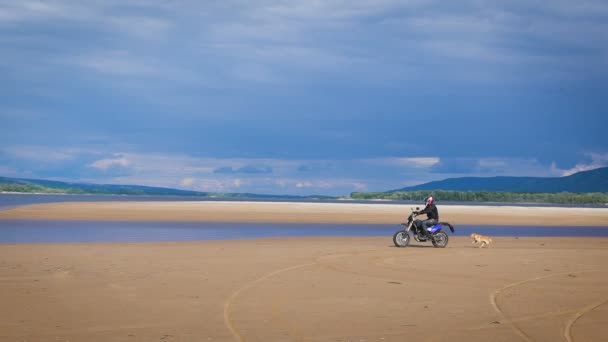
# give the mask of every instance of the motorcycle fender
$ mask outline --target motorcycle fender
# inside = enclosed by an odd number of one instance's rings
[[[440,222],[441,226],[442,225],[448,226],[451,232],[454,233],[455,231],[455,230],[451,224],[447,222]]]
[[[428,228],[427,229],[428,232],[432,234],[433,234],[440,231],[442,229],[442,225],[441,224],[437,224],[437,225],[432,226]]]

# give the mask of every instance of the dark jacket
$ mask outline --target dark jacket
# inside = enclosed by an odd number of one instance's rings
[[[422,210],[417,213],[420,214],[427,214],[427,219],[434,219],[438,221],[439,219],[438,211],[436,206],[434,205],[436,204],[431,204],[427,206]]]

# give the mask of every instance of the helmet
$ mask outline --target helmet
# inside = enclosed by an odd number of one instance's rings
[[[434,203],[434,198],[431,196],[427,196],[424,201],[425,202],[425,206],[426,206],[430,205]]]

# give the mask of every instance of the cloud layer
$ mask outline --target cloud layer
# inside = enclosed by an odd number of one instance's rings
[[[347,195],[353,191],[384,191],[449,177],[510,175],[515,176],[562,176],[581,171],[608,165],[608,157],[604,154],[588,154],[589,162],[577,165],[570,169],[560,169],[554,165],[547,166],[534,159],[502,159],[498,158],[472,159],[443,159],[435,157],[355,159],[343,160],[299,160],[232,158],[208,158],[171,154],[145,154],[125,152],[116,153],[100,150],[57,150],[51,156],[45,147],[26,146],[14,149],[6,148],[0,151],[0,164],[7,165],[2,170],[4,176],[39,178],[51,178],[59,180],[125,184],[140,184],[212,192],[247,192],[252,193],[309,195],[313,194],[336,195]]]
[[[608,146],[603,127],[607,127],[608,49],[608,6],[605,1],[464,1],[449,3],[432,0],[395,1],[223,1],[219,2],[177,1],[0,1],[0,128],[0,172],[7,175],[137,183],[204,189],[210,191],[238,190],[277,193],[347,193],[356,189],[384,190],[455,175],[561,175],[606,164]]]

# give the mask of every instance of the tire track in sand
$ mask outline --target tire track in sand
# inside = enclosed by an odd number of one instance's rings
[[[526,341],[529,342],[533,341],[524,331],[515,324],[515,320],[508,319],[500,307],[497,302],[497,297],[504,291],[510,288],[524,284],[536,281],[553,277],[571,274],[580,273],[593,272],[597,270],[584,270],[586,271],[563,272],[558,273],[549,275],[536,277],[524,280],[506,285],[494,291],[490,296],[490,300],[494,310],[503,318],[501,319],[511,325],[516,334]],[[577,318],[568,326],[571,326]],[[588,311],[583,310],[583,314]],[[600,304],[596,305],[599,306]],[[567,341],[571,342],[570,340]],[[568,331],[569,334],[569,328]]]
[[[567,342],[573,342],[572,332],[571,331],[572,327],[576,322],[578,320],[584,315],[589,312],[593,311],[596,308],[608,302],[608,299],[605,299],[601,301],[591,305],[584,307],[581,311],[577,312],[574,318],[567,323],[564,333],[564,338],[565,338]]]
[[[254,280],[247,283],[233,292],[225,302],[224,305],[224,323],[232,335],[236,340],[241,342],[246,340],[244,338],[237,330],[231,315],[233,302],[243,292],[257,284],[282,273],[302,268],[321,264],[321,260],[322,258],[338,256],[340,258],[359,254],[378,250],[377,248],[372,250],[360,251],[349,253],[334,253],[322,255],[315,258],[313,262],[286,267],[268,273]]]
[[[239,332],[235,329],[233,321],[231,315],[231,308],[232,304],[237,297],[244,291],[263,281],[272,277],[278,274],[285,272],[314,265],[317,263],[313,262],[311,263],[301,264],[284,268],[279,269],[266,274],[259,278],[247,283],[243,286],[238,289],[225,301],[224,306],[224,321],[226,326],[237,341],[244,341],[244,339]]]

